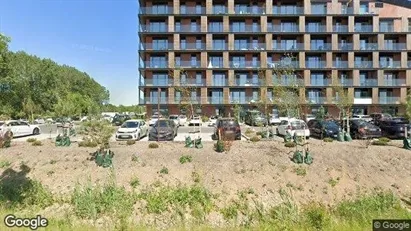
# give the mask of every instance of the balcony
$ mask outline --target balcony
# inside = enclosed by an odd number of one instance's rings
[[[339,43],[338,46],[339,49],[342,50],[353,50],[353,44],[351,43]]]
[[[235,8],[234,10],[234,14],[260,14],[264,13],[264,8],[255,6],[251,7],[243,7]]]
[[[222,61],[220,62],[213,62],[209,60],[207,68],[223,68],[224,66]]]
[[[357,104],[372,104],[372,97],[362,97],[360,98],[354,98],[354,102],[352,103]]]
[[[185,7],[180,6],[180,14],[187,15],[201,15],[206,13],[206,9],[205,7],[197,6],[193,7],[189,7],[185,6]]]
[[[405,86],[406,82],[406,80],[404,79],[389,79],[391,80],[385,79],[382,86]]]
[[[324,43],[322,44],[311,44],[310,47],[312,51],[320,51],[325,50],[323,51],[331,50],[332,48],[332,44],[330,43]]]
[[[310,61],[306,60],[306,68],[326,68],[326,61]]]
[[[191,79],[180,79],[180,81],[175,81],[175,85],[179,84],[179,86],[205,86],[206,84],[206,80],[204,79],[193,79],[189,78]]]
[[[272,82],[273,86],[303,86],[304,84],[304,80],[302,79],[296,78],[290,77],[292,78],[283,77],[281,78],[273,77]]]
[[[226,7],[214,7],[213,5],[213,11],[212,9],[213,14],[227,14],[228,12]]]
[[[223,26],[214,26],[208,25],[208,32],[215,32],[219,33],[220,32],[224,32]]]
[[[158,51],[162,50],[166,50],[173,49],[173,43],[143,43],[141,47],[142,50],[158,50]]]
[[[324,104],[326,101],[326,97],[310,97],[306,96],[307,103],[310,104]]]
[[[228,43],[213,43],[212,48],[212,50],[227,50],[228,48]]]
[[[235,68],[259,68],[260,66],[260,61],[250,61],[240,62],[234,61],[230,61],[230,67]]]
[[[379,103],[382,104],[396,104],[400,103],[400,97],[390,96],[379,96]]]
[[[354,31],[357,32],[373,32],[373,26],[371,25],[362,25],[360,26],[355,26]]]
[[[168,32],[168,27],[165,23],[164,25],[156,26],[145,25],[141,25],[140,30],[140,32],[160,32],[165,33],[163,32]]]
[[[394,26],[392,25],[380,25],[379,28],[379,32],[394,32]]]
[[[401,62],[399,61],[380,61],[380,68],[400,68],[401,66]]]
[[[311,26],[307,25],[305,28],[305,31],[308,32],[326,32],[326,27],[325,25]]]
[[[341,14],[345,14],[343,15],[348,14],[354,14],[354,11],[352,7],[346,7],[344,8],[345,7],[341,8]]]
[[[358,49],[363,50],[378,50],[378,43],[363,43],[361,44],[360,42],[360,48]]]
[[[266,44],[264,43],[255,43],[241,44],[235,43],[234,45],[234,49],[237,50],[254,50],[256,51],[261,50],[265,50],[266,48]]]
[[[407,61],[407,64],[408,68],[411,68],[411,61]]]
[[[348,32],[348,25],[334,25],[333,28],[334,32]]]
[[[346,86],[353,86],[353,80],[351,79],[340,79],[339,83],[340,85],[345,87]]]
[[[336,68],[348,68],[348,61],[333,61],[333,67]]]
[[[272,46],[272,50],[290,51],[296,50],[294,51],[304,50],[304,44],[302,43],[295,43],[291,44],[281,43],[273,43]]]
[[[267,62],[267,67],[270,68],[298,68],[299,66],[299,61],[277,61],[275,62]]]
[[[297,24],[291,26],[285,25],[274,25],[268,24],[267,29],[268,32],[299,32],[299,28]]]
[[[311,79],[310,84],[310,86],[328,86],[330,82],[330,80],[328,79]]]
[[[173,9],[172,7],[164,6],[162,7],[140,7],[140,9],[139,13],[145,15],[154,15],[169,14],[173,14]]]
[[[204,43],[180,43],[180,50],[204,50],[206,48],[206,44]]]
[[[187,103],[196,104],[201,104],[201,97],[196,96],[184,97],[179,96],[175,96],[174,99],[173,103],[180,104],[189,104]]]
[[[389,43],[391,44],[385,43],[383,49],[381,50],[406,50],[406,43]]]
[[[144,61],[145,62],[140,62],[140,68],[168,68],[168,62],[166,61],[162,62],[158,62]]]
[[[223,104],[223,97],[208,97],[208,103],[211,104]]]
[[[364,87],[371,87],[378,86],[378,80],[376,79],[360,79],[359,86]]]
[[[255,79],[249,78],[245,80],[239,79],[235,79],[234,82],[234,86],[261,86],[261,83],[259,79]]]
[[[146,104],[159,104],[157,103],[164,104],[168,104],[168,97],[146,97],[142,99],[140,99],[140,101],[142,100],[144,101],[139,103]]]
[[[199,25],[183,25],[181,26],[176,26],[175,29],[176,32],[201,32],[201,26]]]
[[[373,67],[372,62],[373,61],[355,61],[354,64],[354,68],[371,68]]]
[[[164,79],[160,80],[156,79],[144,79],[144,82],[140,82],[140,86],[146,86],[144,87],[150,86],[157,87],[163,87],[172,86],[174,81],[172,80],[174,79]]]
[[[252,26],[254,25],[239,26],[241,27],[230,25],[230,32],[243,32],[241,33],[248,32],[261,32],[261,25]]]
[[[176,62],[175,65],[176,68],[200,68],[201,66],[201,62],[199,61],[179,61],[181,62]]]
[[[257,97],[249,96],[244,97],[238,96],[240,97],[234,97],[230,96],[229,101],[232,104],[236,104],[234,103],[241,104],[245,104],[254,103],[259,101],[259,97],[255,96]]]
[[[273,6],[273,14],[282,15],[295,15],[304,14],[304,9],[303,7],[293,6],[283,6],[277,7],[279,6]]]

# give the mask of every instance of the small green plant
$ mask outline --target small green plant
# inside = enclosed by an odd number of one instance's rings
[[[331,186],[331,187],[335,187],[338,183],[340,179],[338,178],[335,179],[331,178],[330,178],[328,182]]]
[[[168,174],[169,172],[168,168],[164,167],[158,172],[161,174]]]
[[[327,137],[322,140],[325,142],[332,142],[335,140],[329,137]]]
[[[188,155],[184,155],[180,157],[179,162],[182,164],[189,162],[192,162],[192,156]]]
[[[128,145],[133,145],[137,142],[133,140],[129,140],[125,143]]]
[[[386,137],[382,137],[378,139],[379,141],[388,143],[389,142],[392,140]]]
[[[291,148],[296,147],[297,144],[294,142],[291,141],[287,142],[283,145],[286,147]]]
[[[0,168],[3,168],[8,167],[12,164],[8,161],[3,160],[1,161],[0,162]]]
[[[219,139],[215,145],[214,144],[215,151],[220,152],[220,153],[225,151],[225,146],[224,141],[220,140]]]
[[[28,138],[26,141],[30,143],[34,142],[38,139],[34,138]]]
[[[39,140],[35,140],[37,141],[32,142],[32,146],[41,146],[44,144]]]
[[[304,217],[306,222],[305,223],[310,226],[316,230],[325,230],[330,221],[330,217],[329,212],[328,212],[326,207],[321,204],[316,204],[312,203],[314,204],[309,204],[304,210]]]
[[[206,116],[202,116],[202,118],[201,116],[202,122],[208,122],[209,120],[210,119]]]
[[[54,174],[55,172],[52,170],[51,170],[47,172],[47,176],[50,176]]]
[[[305,176],[307,173],[305,168],[301,166],[297,167],[294,169],[294,171],[298,176]]]
[[[54,164],[58,162],[55,160],[50,160],[49,164],[50,162],[50,164]]]
[[[199,183],[200,181],[200,174],[198,172],[194,171],[193,170],[191,177],[192,175],[192,178],[195,183]]]
[[[89,140],[85,140],[78,143],[78,146],[81,147],[97,147],[98,145],[99,144],[95,141],[88,139]]]
[[[140,185],[140,181],[138,177],[134,177],[130,182],[130,186],[134,188],[135,188]]]
[[[372,145],[381,146],[385,146],[389,143],[381,140],[374,140],[373,142],[372,140]]]
[[[261,140],[258,136],[254,136],[250,138],[250,141],[255,142],[257,142]]]
[[[139,157],[137,155],[133,154],[131,158],[131,161],[134,162],[139,162]]]
[[[248,128],[247,128],[245,132],[246,136],[247,135],[254,133],[254,131],[252,129]]]
[[[160,146],[156,143],[150,143],[149,146],[149,148],[154,149],[154,148],[158,148]]]

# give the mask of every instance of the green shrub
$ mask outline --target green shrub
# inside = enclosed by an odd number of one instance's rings
[[[34,142],[38,139],[34,138],[28,138],[26,141],[30,143]]]
[[[388,143],[388,142],[392,141],[388,138],[386,137],[382,137],[378,139],[379,141]]]
[[[3,168],[8,167],[12,164],[8,161],[0,161],[0,168]]]
[[[209,119],[207,116],[203,116],[202,117],[201,116],[202,122],[206,122],[210,120]]]
[[[304,176],[308,173],[306,173],[306,169],[300,166],[296,168],[295,167],[294,172],[299,176]]]
[[[156,143],[151,143],[148,145],[150,146],[148,147],[154,149],[152,148],[157,148],[160,146]]]
[[[182,164],[189,162],[192,162],[192,156],[188,155],[184,155],[180,157],[179,162]]]
[[[245,134],[251,134],[255,132],[251,129],[249,128],[247,128],[245,132]]]
[[[381,140],[374,140],[373,142],[372,140],[372,145],[381,146],[386,146],[388,143]]]
[[[261,140],[259,136],[254,136],[250,138],[250,141],[255,142],[257,142]]]
[[[225,148],[224,141],[220,140],[219,139],[215,145],[214,144],[215,151],[220,152],[224,152],[225,150]]]
[[[133,145],[137,142],[134,140],[129,140],[125,143],[128,145]]]
[[[161,174],[168,174],[169,172],[168,168],[164,167],[158,172]]]
[[[325,230],[325,227],[327,227],[330,221],[330,215],[326,207],[320,204],[309,204],[304,210],[304,220],[306,224],[310,226],[316,230]]]
[[[296,147],[297,144],[294,142],[290,141],[288,142],[287,142],[283,145],[286,147],[287,147],[291,148]]]
[[[97,142],[90,139],[85,139],[87,140],[80,141],[78,144],[79,147],[93,147],[93,148],[98,146],[98,143]]]
[[[329,137],[327,137],[322,140],[325,142],[332,142],[335,140]]]
[[[106,146],[104,147],[109,148],[109,141],[113,134],[115,130],[115,129],[107,120],[103,120],[91,119],[93,120],[88,120],[84,122],[82,122],[79,130],[79,134],[85,135],[84,136],[83,140],[87,142],[96,143],[98,144],[95,147],[99,145]],[[86,145],[82,147],[93,147],[86,144]],[[80,142],[79,145],[80,147]]]
[[[134,188],[135,188],[140,185],[140,181],[139,178],[135,177],[130,181],[130,186]]]
[[[37,141],[32,142],[32,146],[41,146],[44,144],[39,140],[35,140]]]

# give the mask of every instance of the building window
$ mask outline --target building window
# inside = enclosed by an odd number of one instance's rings
[[[213,73],[213,86],[226,86],[226,74],[222,72],[217,72]]]

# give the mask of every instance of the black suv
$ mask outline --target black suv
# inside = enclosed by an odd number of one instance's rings
[[[124,115],[116,114],[113,118],[112,123],[113,125],[118,126],[122,125],[126,120],[130,120],[132,118],[128,115]]]
[[[241,140],[241,129],[239,123],[233,118],[219,118],[216,122],[216,126],[214,131],[213,138],[215,140],[219,139],[220,134],[222,139],[228,138],[227,139]]]

